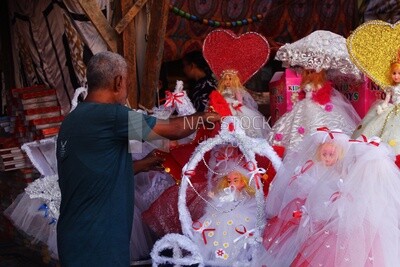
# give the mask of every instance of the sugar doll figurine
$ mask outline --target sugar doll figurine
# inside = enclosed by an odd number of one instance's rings
[[[393,84],[385,90],[386,96],[383,101],[379,101],[372,106],[358,127],[353,134],[353,138],[356,138],[363,134],[368,137],[377,136],[381,138],[381,140],[389,144],[394,150],[396,155],[400,154],[400,61],[397,61],[390,64],[390,76]],[[400,167],[400,159],[398,155],[398,164]]]
[[[303,237],[298,234],[302,227],[300,223],[301,218],[307,215],[307,211],[304,206],[310,192],[319,181],[333,177],[337,178],[341,176],[342,168],[342,161],[347,145],[349,137],[345,134],[339,131],[332,131],[326,128],[318,130],[315,134],[307,136],[301,144],[298,151],[290,151],[285,158],[282,166],[272,182],[272,186],[266,201],[267,222],[263,234],[263,243],[264,249],[259,254],[258,263],[266,264],[266,266],[289,266],[291,262],[295,257],[302,242]]]
[[[351,140],[349,148],[343,160],[347,170],[341,179],[335,179],[319,182],[311,191],[304,205],[307,214],[301,218],[300,224],[305,226],[299,228],[298,236],[302,236],[302,244],[294,260],[289,266],[377,266],[400,266],[400,231],[399,227],[400,219],[400,198],[398,192],[400,188],[400,171],[393,162],[394,154],[390,147],[385,143],[380,143],[379,137],[368,139],[364,136],[357,140]]]
[[[327,127],[331,129],[340,129],[346,134],[351,135],[354,128],[360,120],[359,116],[349,102],[337,91],[333,88],[331,84],[326,78],[326,70],[317,71],[304,69],[302,75],[302,81],[300,87],[302,91],[299,96],[299,101],[295,103],[292,110],[287,112],[274,124],[270,133],[269,140],[272,143],[279,143],[286,147],[286,151],[295,149],[303,139],[305,135],[315,132],[318,127]]]
[[[246,134],[251,137],[266,138],[270,130],[268,121],[258,110],[257,104],[243,85],[255,74],[267,62],[270,52],[270,48],[267,39],[260,34],[253,32],[248,32],[241,35],[237,35],[230,31],[218,29],[209,33],[205,39],[203,45],[203,54],[212,71],[218,80],[217,90],[211,93],[209,104],[214,110],[224,116],[239,116],[241,127],[245,130]]]
[[[249,240],[250,233],[255,230],[257,217],[257,205],[255,197],[255,190],[249,184],[248,171],[243,167],[232,164],[230,168],[234,168],[225,175],[218,177],[218,181],[214,188],[209,194],[210,199],[207,203],[204,214],[201,218],[193,223],[194,239],[205,261],[212,263],[219,266],[234,266],[240,263],[242,259],[241,251]]]
[[[233,69],[222,70],[221,77],[218,82],[217,91],[211,93],[210,98],[210,104],[216,111],[221,113],[226,116],[237,116],[240,118],[241,126],[245,131],[247,135],[251,137],[265,138],[269,135],[270,127],[266,118],[258,110],[258,105],[242,84],[238,75],[238,71]],[[222,94],[223,99],[217,95]]]

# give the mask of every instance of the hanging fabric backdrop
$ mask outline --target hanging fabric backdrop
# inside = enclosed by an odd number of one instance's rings
[[[315,0],[231,0],[171,0],[171,5],[176,10],[171,10],[168,21],[165,44],[164,61],[180,59],[186,53],[193,50],[200,49],[205,36],[216,27],[202,21],[192,19],[197,18],[233,23],[262,15],[262,21],[255,20],[249,23],[227,27],[236,33],[242,33],[248,31],[257,31],[264,35],[271,44],[272,50],[276,50],[282,44],[295,41],[316,30],[328,30],[347,37],[351,31],[358,25],[358,17],[357,0],[329,0],[325,1]]]
[[[17,87],[23,87],[45,83],[48,87],[56,89],[58,99],[64,114],[69,111],[71,99],[76,88],[85,85],[86,62],[94,53],[107,50],[107,47],[76,1],[71,0],[61,1],[43,0],[39,1],[31,0],[8,0],[9,9],[11,38],[13,49],[14,69]],[[106,14],[107,0],[98,0],[99,5]]]

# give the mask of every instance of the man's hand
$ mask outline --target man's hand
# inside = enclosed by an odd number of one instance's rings
[[[146,172],[151,170],[158,171],[162,171],[165,169],[162,167],[162,163],[166,160],[164,158],[159,155],[156,154],[155,150],[154,150],[149,153],[143,158],[139,160],[133,161],[133,169],[135,174],[142,172]]]

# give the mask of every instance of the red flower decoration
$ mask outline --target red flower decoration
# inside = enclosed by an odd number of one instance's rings
[[[283,139],[283,134],[279,133],[276,133],[275,136],[275,140],[278,141],[282,141]]]
[[[331,112],[333,109],[333,104],[329,103],[327,104],[326,104],[324,109],[328,112]]]
[[[304,134],[305,132],[305,131],[304,127],[300,126],[298,129],[298,133],[300,134]]]
[[[293,217],[299,219],[302,217],[303,212],[300,210],[295,210],[297,211],[293,211]]]
[[[322,105],[324,105],[330,102],[331,94],[332,90],[332,86],[330,82],[326,82],[322,87],[312,94],[312,100]]]

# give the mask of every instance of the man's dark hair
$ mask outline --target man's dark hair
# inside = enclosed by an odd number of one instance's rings
[[[183,60],[183,62],[190,64],[195,64],[199,69],[203,70],[206,74],[210,75],[212,73],[210,68],[201,51],[193,51],[186,54],[185,55],[182,60]]]

